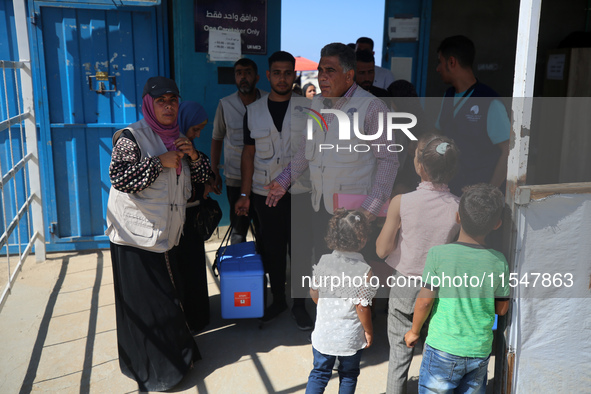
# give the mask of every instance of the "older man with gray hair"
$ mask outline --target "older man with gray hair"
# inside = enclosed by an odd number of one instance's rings
[[[339,141],[339,120],[335,113],[324,113],[327,131],[314,124],[313,136],[307,139],[293,158],[291,163],[272,183],[267,202],[271,205],[285,193],[292,181],[296,179],[309,167],[312,186],[311,201],[314,210],[312,231],[314,235],[315,254],[317,259],[322,254],[329,252],[324,242],[327,224],[334,211],[333,202],[333,194],[338,193],[367,195],[359,209],[371,220],[375,219],[384,203],[389,199],[399,164],[397,154],[384,147],[394,145],[394,140],[387,140],[385,131],[377,135],[380,124],[385,127],[388,108],[382,101],[358,86],[355,81],[356,59],[354,50],[341,43],[333,43],[325,46],[321,51],[321,57],[318,68],[318,82],[322,93],[315,96],[311,104],[311,109],[319,113],[324,109],[338,110],[348,116],[352,132],[354,119],[358,120],[358,131],[367,136],[376,135],[376,139],[369,141],[361,140],[356,133],[351,133],[351,140]],[[319,144],[338,146],[344,143],[348,146],[365,145],[371,147],[365,152],[360,152],[353,149],[321,149]],[[308,229],[294,229],[294,231],[305,231]],[[383,116],[382,123],[378,118]]]

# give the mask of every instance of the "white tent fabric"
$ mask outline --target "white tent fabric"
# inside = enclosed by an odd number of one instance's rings
[[[519,207],[518,239],[516,263],[513,271],[521,281],[525,274],[530,283],[527,288],[522,284],[513,289],[515,297],[509,334],[509,344],[516,352],[512,393],[582,393],[591,391],[591,282],[591,194],[572,194],[551,196]],[[534,287],[532,282],[537,273],[550,275],[545,282],[541,275]],[[567,273],[572,274],[572,287],[565,287],[569,283]]]

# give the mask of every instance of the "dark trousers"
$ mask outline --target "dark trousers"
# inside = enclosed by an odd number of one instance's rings
[[[248,216],[238,216],[235,212],[235,205],[240,196],[240,187],[228,186],[226,184],[226,189],[228,200],[230,207],[230,220],[233,225],[231,234],[230,243],[234,244],[246,241],[246,237],[252,219],[255,230],[257,232],[258,222],[252,204]]]
[[[303,277],[310,277],[313,260],[313,249],[312,218],[314,212],[311,205],[311,200],[310,193],[304,193],[300,194],[292,194],[291,199],[291,221],[292,227],[291,234],[292,238],[291,243],[291,295],[294,299],[294,306],[303,306],[305,298],[309,297],[309,287],[308,282],[303,283]]]
[[[265,204],[266,196],[253,194],[251,200],[251,207],[253,204],[259,223],[259,229],[256,233],[261,235],[257,240],[260,244],[260,250],[265,271],[269,276],[270,283],[273,296],[273,302],[285,302],[285,291],[287,255],[291,248],[291,216],[290,212],[291,204],[291,195],[287,192],[279,201],[276,207],[270,207]]]
[[[325,238],[327,234],[328,224],[333,215],[329,214],[324,207],[324,204],[321,202],[319,211],[313,213],[312,218],[312,231],[314,250],[314,254],[316,262],[319,260],[322,255],[332,253],[332,250],[329,249],[326,244]]]

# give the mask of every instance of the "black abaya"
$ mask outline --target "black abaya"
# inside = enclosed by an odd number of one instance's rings
[[[190,333],[166,264],[166,253],[154,253],[133,247],[111,244],[111,256],[113,265],[119,362],[122,373],[137,381],[140,391],[162,391],[170,389],[180,382],[191,367],[194,360],[200,359],[199,352],[194,340]]]

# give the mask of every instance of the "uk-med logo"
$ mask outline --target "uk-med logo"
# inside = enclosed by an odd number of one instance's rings
[[[469,113],[466,114],[466,119],[470,122],[477,122],[482,118],[482,114],[479,114],[479,106],[477,105],[473,105],[470,109]]]

